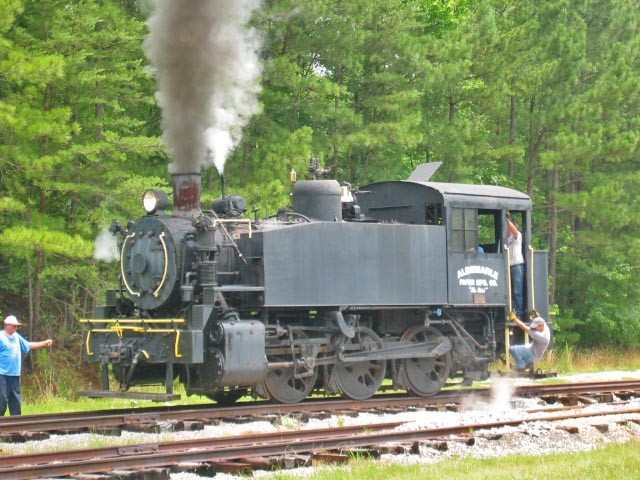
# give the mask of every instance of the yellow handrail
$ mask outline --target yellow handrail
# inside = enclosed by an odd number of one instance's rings
[[[125,331],[123,330],[131,331],[137,333],[173,333],[181,330],[176,329],[150,329],[137,326],[127,326],[115,325],[108,328],[94,328],[89,331],[100,333],[116,333],[119,331]]]
[[[512,293],[511,284],[510,261],[510,254],[508,246],[504,245],[506,246],[503,247],[507,254],[507,278],[508,294],[508,298],[509,312],[513,311],[512,310]]]
[[[175,333],[176,335],[174,345],[174,354],[175,358],[181,358],[182,356],[179,349],[181,330],[177,329],[146,329],[141,327],[129,326],[121,326],[117,324],[108,328],[92,329],[88,331],[86,343],[87,355],[94,355],[90,350],[90,336],[92,332],[101,333],[115,333],[121,338],[124,330],[127,330],[136,333]],[[149,354],[145,351],[141,350],[147,359],[149,358]]]
[[[507,277],[508,293],[508,297],[509,313],[512,309],[512,302],[511,298],[512,294],[511,289],[510,257],[509,247],[506,245],[503,247],[506,252],[507,264]],[[510,337],[511,329],[505,323],[505,347],[506,369],[508,373],[510,370],[510,362],[508,357],[510,348]]]
[[[143,324],[150,323],[148,324],[157,323],[163,324],[170,323],[184,324],[186,320],[182,318],[178,319],[80,319],[79,322],[82,323],[130,323],[134,324],[135,323]]]
[[[87,355],[93,356],[94,354],[90,349],[90,339],[92,331],[93,330],[89,330],[87,334],[86,343],[86,347]]]
[[[534,278],[535,280],[534,271],[534,251],[533,247],[529,244],[529,249],[531,253],[530,267],[531,275],[531,280],[530,285],[531,285],[532,311],[536,310],[535,297],[535,287]]]
[[[181,358],[182,356],[179,351],[179,343],[181,332],[180,330],[176,330],[176,337],[174,347],[174,354],[175,358]]]

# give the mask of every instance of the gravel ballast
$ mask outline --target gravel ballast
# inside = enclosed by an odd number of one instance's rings
[[[517,454],[543,455],[551,453],[587,451],[612,442],[623,443],[640,436],[640,426],[631,419],[638,419],[637,415],[624,415],[592,417],[551,422],[539,421],[536,417],[555,414],[543,412],[554,407],[538,399],[513,398],[512,393],[516,385],[530,384],[531,380],[496,378],[491,382],[492,400],[488,402],[478,399],[467,401],[459,411],[436,411],[420,410],[389,414],[363,413],[357,416],[334,416],[324,419],[312,419],[303,423],[295,417],[286,417],[276,424],[265,421],[259,421],[239,424],[227,423],[205,426],[204,430],[183,432],[165,432],[157,434],[147,434],[124,431],[120,437],[105,437],[93,434],[53,435],[48,439],[19,445],[0,443],[1,454],[11,454],[152,442],[174,441],[194,438],[231,436],[302,429],[315,429],[389,422],[406,422],[397,429],[405,430],[428,429],[522,419],[525,414],[531,419],[520,425],[475,432],[471,443],[467,438],[451,437],[435,442],[422,442],[417,452],[398,454],[383,454],[378,461],[409,464],[438,462],[453,457],[487,458]],[[569,382],[639,379],[640,371],[569,376],[563,379]],[[611,405],[594,404],[582,407],[579,412],[595,412],[614,409]],[[188,473],[171,474],[171,480],[197,480],[207,478]],[[218,480],[241,480],[247,477],[219,473],[214,477]],[[632,399],[619,409],[640,408],[640,399]],[[287,471],[304,477],[314,470],[307,467]],[[272,472],[254,471],[254,477],[269,477]],[[525,412],[536,409],[535,414]]]

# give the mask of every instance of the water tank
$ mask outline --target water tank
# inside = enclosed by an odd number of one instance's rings
[[[293,205],[294,211],[315,220],[328,221],[342,221],[341,189],[339,183],[334,180],[303,180],[296,183],[292,189]]]

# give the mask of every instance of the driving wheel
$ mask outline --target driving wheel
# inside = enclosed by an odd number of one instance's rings
[[[264,381],[264,387],[270,398],[275,401],[282,403],[289,404],[297,403],[303,401],[311,392],[315,385],[317,377],[317,368],[312,366],[291,366],[279,368],[269,370]],[[303,332],[296,332],[292,334],[294,341],[293,355],[285,354],[276,355],[268,357],[270,362],[294,362],[301,359],[299,341],[308,338]]]
[[[448,352],[444,354],[436,357],[418,358],[410,358],[402,361],[399,376],[400,383],[410,392],[419,396],[432,396],[439,392],[444,385],[449,375],[451,367],[451,354]],[[401,336],[401,341],[408,342],[429,342],[436,346],[440,340],[445,338],[439,331],[433,328],[418,325],[410,328]]]
[[[377,392],[385,377],[386,371],[386,360],[370,360],[357,362],[340,362],[333,367],[332,374],[336,387],[343,395],[354,400],[364,400],[371,397]],[[381,347],[381,341],[375,332],[365,327],[361,327],[354,338],[343,337],[339,346],[345,354],[373,352]]]

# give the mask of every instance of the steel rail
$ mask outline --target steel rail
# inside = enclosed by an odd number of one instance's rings
[[[199,405],[195,408],[179,406],[162,408],[156,407],[135,409],[126,409],[122,411],[106,410],[95,412],[75,412],[63,414],[5,417],[0,417],[0,435],[32,431],[51,431],[114,427],[173,420],[208,420],[253,416],[279,415],[334,410],[363,409],[367,408],[372,409],[393,406],[452,403],[460,399],[460,392],[441,392],[439,396],[429,398],[413,397],[404,394],[391,394],[381,395],[365,401],[354,401],[337,397],[328,399],[311,399],[299,404],[278,404],[263,402],[242,402],[230,407],[218,407],[214,405]],[[483,395],[488,389],[468,391],[465,395]]]
[[[555,393],[573,394],[580,393],[607,393],[619,391],[626,391],[635,390],[640,388],[640,380],[623,380],[619,381],[605,381],[567,384],[546,384],[541,386],[537,385],[525,385],[516,387],[516,393],[522,395],[526,394],[535,395],[547,395]]]
[[[354,435],[367,431],[376,431],[392,429],[401,425],[405,422],[388,422],[375,424],[340,427],[330,430],[325,428],[319,429],[294,430],[283,432],[277,432],[208,438],[202,438],[160,443],[156,442],[124,446],[110,446],[85,449],[77,449],[58,452],[45,452],[11,455],[3,455],[0,467],[0,476],[4,470],[23,465],[31,465],[46,464],[54,462],[63,462],[81,461],[90,458],[119,458],[123,456],[156,453],[171,452],[177,450],[183,451],[201,448],[216,448],[232,446],[253,445],[266,442],[280,441],[285,442],[296,441],[303,435],[308,439],[327,438],[327,432],[334,432],[338,436]]]
[[[0,480],[16,480],[106,472],[114,470],[162,467],[188,462],[209,462],[232,461],[250,457],[254,458],[295,454],[318,452],[334,449],[345,449],[392,443],[410,443],[455,435],[466,435],[479,431],[508,426],[518,426],[526,422],[550,422],[571,419],[617,415],[640,415],[640,408],[608,411],[586,412],[569,415],[559,415],[543,416],[497,422],[472,424],[423,430],[395,431],[379,433],[368,433],[364,430],[360,433],[334,436],[336,429],[326,429],[325,438],[320,432],[317,438],[308,438],[305,431],[296,431],[301,436],[294,441],[291,437],[284,441],[264,439],[252,444],[231,445],[231,436],[225,439],[231,446],[208,448],[204,447],[191,450],[179,450],[122,455],[117,458],[88,458],[92,454],[87,449],[85,459],[68,463],[52,463],[32,465],[16,465],[10,468],[0,470]]]
[[[217,419],[251,416],[281,415],[322,411],[418,407],[462,402],[464,399],[489,397],[492,393],[489,388],[465,390],[446,390],[433,397],[417,397],[404,394],[389,394],[377,395],[364,401],[354,401],[342,398],[310,399],[302,403],[290,405],[269,403],[260,401],[240,403],[230,407],[223,407],[207,404],[190,407],[150,407],[139,409],[104,410],[95,412],[79,412],[51,415],[32,415],[9,417],[0,417],[0,436],[25,432],[38,432],[108,428],[175,420],[211,421]],[[514,395],[519,396],[572,395],[594,393],[605,393],[640,390],[640,380],[623,380],[625,381],[591,382],[572,384],[554,384],[518,386],[514,390]]]

